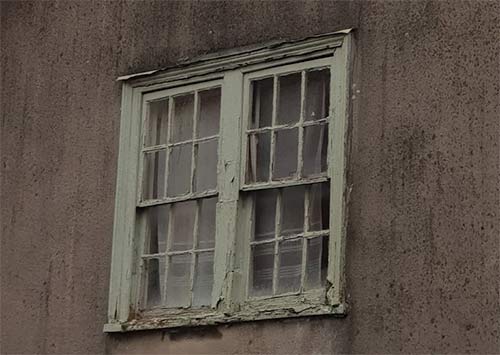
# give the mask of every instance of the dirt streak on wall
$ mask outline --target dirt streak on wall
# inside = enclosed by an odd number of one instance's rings
[[[55,1],[45,2],[1,1],[1,353],[261,353],[402,352],[494,353],[500,349],[499,260],[499,81],[500,3],[496,1],[338,1],[194,2]],[[200,54],[278,39],[293,39],[355,27],[356,67],[353,90],[352,143],[349,172],[352,189],[347,246],[347,290],[351,311],[345,319],[319,317],[245,323],[166,332],[152,331],[112,335],[102,334],[107,305],[120,109],[120,84],[115,81],[118,76],[162,67]]]

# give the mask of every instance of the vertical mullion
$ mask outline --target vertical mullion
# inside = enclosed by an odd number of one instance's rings
[[[162,304],[166,305],[167,300],[166,299],[167,286],[168,280],[167,281],[170,256],[167,254],[171,247],[171,239],[173,221],[172,219],[173,215],[172,211],[173,203],[168,210],[168,221],[166,241],[165,259],[164,282],[163,288],[161,294]],[[172,124],[174,113],[174,99],[170,96],[169,98],[167,124],[167,135],[166,139],[167,141],[166,156],[165,179],[165,196],[167,195],[168,183],[169,169],[169,165],[170,153],[172,148],[168,146],[170,142],[172,134]]]
[[[282,192],[280,188],[278,191],[276,202],[275,226],[274,247],[274,260],[272,290],[272,294],[276,296],[277,290],[277,286],[279,271],[278,272],[279,264],[279,243],[278,239],[280,235],[281,231],[281,198]]]
[[[143,120],[141,123],[142,130],[141,139],[141,148],[144,148],[146,145],[146,138],[149,132],[147,132],[147,128],[149,125],[150,118],[151,114],[150,115],[151,106],[150,102],[146,101],[145,101],[143,105]]]
[[[194,286],[195,274],[194,276],[195,271],[196,259],[197,253],[196,253],[198,237],[199,229],[199,218],[201,206],[201,199],[196,201],[196,209],[194,225],[193,236],[193,246],[191,252],[191,257],[190,280],[190,302],[189,306],[192,306],[194,299]]]
[[[298,178],[302,178],[303,162],[303,145],[304,125],[303,127],[304,119],[305,102],[306,78],[306,72],[302,70],[301,75],[301,82],[300,111],[298,133],[298,151],[297,174]]]
[[[149,277],[149,273],[145,273],[145,266],[147,263],[142,256],[144,255],[144,250],[150,242],[151,234],[151,229],[150,218],[147,212],[142,214],[140,220],[139,218],[137,223],[140,237],[138,247],[139,264],[139,268],[141,275],[141,282],[140,290],[142,294],[140,293],[139,299],[139,303],[146,307],[147,305],[148,291]],[[160,289],[160,296],[162,291]]]
[[[167,196],[168,181],[169,171],[169,165],[170,153],[171,149],[168,145],[169,142],[170,144],[171,131],[173,116],[173,98],[169,96],[168,100],[168,104],[167,125],[167,135],[166,139],[167,143],[166,154],[165,173],[164,190],[164,194],[163,199]]]
[[[198,90],[194,92],[194,100],[192,140],[191,174],[191,179],[190,190],[191,194],[194,190],[196,169],[196,159],[198,151],[198,145],[194,144],[194,140],[197,136],[197,130],[199,111],[199,95]],[[194,288],[196,257],[196,253],[195,251],[197,243],[198,237],[198,229],[201,200],[196,200],[196,209],[194,226],[193,235],[193,244],[191,252],[191,256],[190,279],[190,301],[189,306],[192,306],[194,299]]]
[[[243,89],[243,74],[237,70],[225,72],[221,92],[220,138],[218,150],[217,181],[218,199],[216,211],[216,228],[214,262],[214,281],[212,291],[212,307],[222,311],[229,311],[234,304],[233,300],[241,295],[236,293],[244,290],[241,277],[244,257],[238,259],[234,256],[236,252],[235,246],[240,235],[236,231],[238,227],[236,220],[239,203],[239,187],[241,181],[239,177],[242,166],[240,166],[240,153],[243,153],[241,147],[248,118],[248,115],[242,121]],[[241,234],[242,239],[247,235]]]
[[[147,306],[149,283],[149,273],[147,269],[148,267],[148,261],[150,260],[144,260],[141,256],[141,263],[140,267],[143,273],[144,273],[142,285],[141,283],[142,292],[143,291],[141,296],[142,298],[140,302],[145,309]]]
[[[197,134],[197,126],[199,110],[199,96],[198,91],[195,91],[194,96],[194,106],[193,121],[192,140],[191,144],[192,146],[191,169],[191,174],[190,193],[194,192],[195,177],[196,171],[196,165],[197,149],[198,145],[194,143],[194,139],[196,138]]]
[[[261,95],[261,90],[260,85],[257,95],[254,95],[254,85],[255,84],[251,83],[250,98],[250,104],[249,108],[250,110],[249,115],[250,119],[249,123],[251,122],[252,118],[255,118],[255,127],[252,128],[256,128],[260,127],[260,113],[261,99],[260,101]],[[253,110],[254,103],[255,101],[255,110]],[[253,127],[248,127],[251,125],[247,125],[247,127],[251,128]],[[255,117],[252,116],[255,115]]]
[[[305,190],[304,209],[304,232],[308,232],[309,230],[309,219],[310,217],[309,212],[310,204],[311,206],[310,198],[312,187],[313,185],[309,184],[305,186]]]
[[[139,185],[136,191],[136,201],[139,202],[143,200],[144,187],[145,185],[144,180],[144,167],[147,153],[143,152],[141,148],[139,151],[140,160],[139,158],[139,163],[138,185]],[[143,148],[145,144],[145,139],[147,123],[149,111],[149,103],[143,98],[142,102],[140,127],[141,127],[139,143],[140,147]]]
[[[168,253],[171,249],[172,238],[173,214],[173,208],[174,204],[172,204],[169,209],[168,212],[169,216],[168,217],[168,223],[166,240],[165,261],[165,267],[164,282],[163,289],[161,293],[162,300],[162,304],[166,305],[167,300],[166,297],[168,278],[167,280],[169,265],[170,257]]]
[[[275,132],[274,128],[276,125],[277,117],[278,95],[279,86],[278,83],[278,76],[274,74],[273,79],[273,98],[272,103],[273,101],[272,108],[272,125],[273,129],[270,131],[271,137],[271,147],[269,167],[269,177],[268,181],[273,181],[273,170],[275,154]]]
[[[250,123],[255,114],[255,127],[260,127],[260,117],[261,95],[261,89],[259,85],[257,95],[254,95],[254,83],[250,83],[251,90],[249,90],[250,97],[249,100],[249,111],[248,115],[249,119],[247,124],[247,128],[252,128]],[[253,182],[257,181],[257,139],[257,135],[253,134],[251,135],[247,135],[247,139],[252,140],[251,144],[249,145],[249,149],[255,150],[249,156],[251,159],[250,163],[252,176],[251,181]],[[255,101],[255,110],[253,110],[254,103]],[[247,167],[244,168],[247,169]]]
[[[252,176],[251,181],[254,182],[257,180],[257,148],[256,148],[258,141],[257,135],[255,134],[251,134],[247,136],[249,140],[251,140],[250,144],[248,149],[252,150],[249,155],[251,159],[250,163]],[[245,169],[247,168],[246,166]]]
[[[322,117],[329,117],[330,115],[331,114],[327,111],[331,108],[325,106],[326,103],[327,97],[327,88],[330,83],[325,81],[326,80],[322,80],[322,89],[321,93],[322,97],[322,103],[321,101],[322,107]],[[332,105],[331,100],[329,96],[330,107]],[[331,69],[330,71],[330,77],[332,76]],[[330,94],[331,96],[331,91]]]
[[[304,224],[303,228],[304,232],[309,232],[309,219],[310,197],[310,193],[313,185],[307,185],[305,188],[304,211]],[[301,287],[302,292],[305,288],[305,277],[307,262],[306,257],[307,259],[307,254],[308,242],[307,238],[302,237],[302,253],[301,276]]]

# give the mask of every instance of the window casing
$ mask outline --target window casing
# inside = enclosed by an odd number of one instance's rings
[[[210,56],[183,66],[141,76],[123,78],[122,112],[108,320],[104,331],[121,331],[322,314],[344,315],[346,308],[343,290],[343,260],[346,217],[346,158],[349,74],[351,40],[348,31],[295,42],[242,50],[216,57]],[[207,117],[220,110],[219,122],[203,121],[204,109]]]

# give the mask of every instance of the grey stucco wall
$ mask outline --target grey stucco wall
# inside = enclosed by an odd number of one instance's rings
[[[70,2],[1,2],[1,180],[1,353],[276,353],[387,352],[500,353],[499,260],[500,256],[499,191],[499,75],[500,5],[499,1],[303,2]],[[351,311],[345,319],[322,317],[251,323],[183,330],[176,332],[148,331],[109,336],[102,333],[107,305],[120,108],[120,85],[114,80],[120,75],[161,67],[198,54],[281,38],[293,39],[351,27],[356,28],[356,55],[349,178],[353,187],[347,245],[347,290]]]

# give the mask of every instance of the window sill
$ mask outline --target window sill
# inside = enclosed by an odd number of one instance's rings
[[[220,311],[210,310],[203,312],[197,312],[196,316],[187,310],[184,314],[179,313],[175,315],[167,316],[150,316],[121,323],[108,323],[104,325],[103,331],[109,333],[172,328],[223,324],[241,322],[276,319],[292,318],[308,316],[329,315],[339,317],[343,317],[347,315],[347,304],[343,303],[334,306],[324,305],[314,305],[305,303],[300,305],[294,305],[286,308],[262,309],[256,308],[230,313],[221,313]]]

